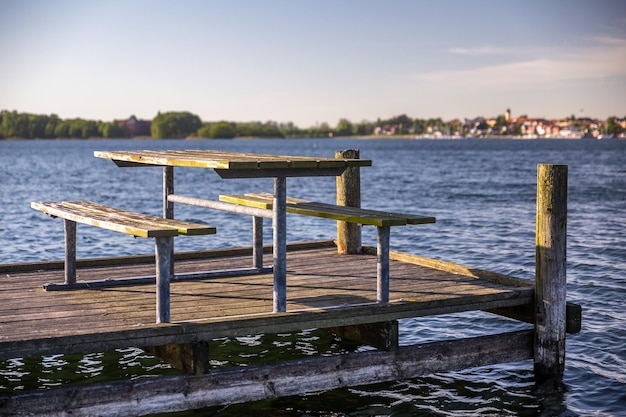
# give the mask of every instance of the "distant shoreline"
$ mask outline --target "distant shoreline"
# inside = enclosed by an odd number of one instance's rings
[[[0,139],[0,142],[5,141],[50,141],[69,140],[73,141],[98,140],[102,141],[117,140],[126,140],[135,141],[148,140],[152,141],[173,140],[183,140],[187,141],[202,140],[263,140],[267,139],[290,140],[309,139],[332,140],[391,140],[395,139],[406,140],[431,140],[438,141],[461,140],[470,140],[474,141],[487,140],[581,140],[589,141],[610,140],[621,140],[626,139],[626,137],[536,137],[514,136],[493,136],[473,137],[451,136],[435,137],[430,135],[355,135],[351,136],[315,137],[316,136],[305,137],[287,137],[283,138],[259,137],[249,136],[245,137],[225,138],[211,138],[197,137],[175,138],[153,138],[149,136],[145,136],[112,138],[92,137],[84,139],[80,138],[6,138]]]

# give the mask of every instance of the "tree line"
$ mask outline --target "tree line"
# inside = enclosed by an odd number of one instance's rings
[[[105,122],[81,119],[61,119],[56,114],[48,115],[41,115],[4,111],[0,111],[0,138],[46,139],[63,138],[79,138],[83,139],[93,137],[104,137],[108,138],[123,137],[123,128],[119,125],[113,122]]]
[[[354,123],[344,118],[339,120],[336,126],[332,127],[327,123],[321,123],[305,129],[300,128],[291,122],[281,123],[272,121],[262,122],[236,122],[226,121],[204,122],[194,113],[184,112],[159,112],[152,121],[140,121],[148,124],[150,129],[141,134],[155,138],[215,138],[226,139],[240,137],[248,137],[273,138],[369,136],[374,135],[388,136],[405,135],[421,135],[436,132],[453,135],[465,135],[468,129],[467,124],[459,120],[444,121],[440,118],[414,119],[404,114],[387,119],[378,119],[374,122],[365,121]],[[41,115],[2,110],[0,114],[0,139],[18,138],[35,139],[74,138],[80,139],[95,138],[122,138],[135,136],[136,131],[126,125],[131,119],[138,121],[133,115],[128,121],[116,121],[106,122],[81,119],[61,119],[55,114]],[[520,126],[508,124],[503,114],[495,119],[495,126],[487,126],[484,119],[477,129],[489,129],[500,134],[516,136],[520,134]],[[605,129],[612,134],[624,132],[616,117],[609,117]]]
[[[425,132],[428,126],[435,126],[439,128],[446,125],[441,119],[411,119],[405,115],[398,116],[384,120],[379,119],[375,122],[364,121],[359,123],[353,123],[346,119],[340,119],[336,126],[332,128],[327,122],[303,129],[290,122],[280,123],[272,121],[234,122],[228,121],[204,122],[196,115],[189,112],[159,112],[150,123],[150,136],[154,138],[186,138],[190,137],[207,138],[268,137],[276,138],[295,137],[325,137],[382,134],[404,134]],[[21,139],[45,139],[68,138],[84,139],[91,138],[123,138],[133,136],[121,121],[104,122],[78,118],[70,119],[62,119],[55,114],[42,115],[2,110],[0,114],[0,139],[16,138]],[[390,126],[395,126],[393,131],[380,130]]]
[[[126,128],[125,121],[117,121],[108,122],[89,120],[79,118],[71,119],[62,119],[55,114],[47,115],[42,115],[2,110],[0,114],[0,139],[46,139],[69,138],[79,139],[96,138],[124,138],[133,136],[132,131]],[[188,112],[166,112],[157,114],[150,124],[150,136],[154,138],[185,138],[189,137],[210,138],[257,137],[273,137],[281,138],[285,137],[282,127],[274,122],[250,122],[242,123],[221,121],[219,122],[203,123],[198,116]]]
[[[160,113],[152,120],[151,127],[151,136],[154,138],[185,138],[190,137],[218,139],[229,139],[237,137],[249,137],[284,138],[286,135],[282,132],[277,123],[273,122],[248,122],[244,123],[221,121],[215,122],[203,123],[198,116],[188,112],[169,112],[165,113]]]

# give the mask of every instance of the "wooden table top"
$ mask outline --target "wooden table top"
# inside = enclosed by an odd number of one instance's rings
[[[346,159],[324,158],[305,156],[292,156],[218,151],[210,150],[130,150],[126,151],[95,151],[94,156],[111,160],[120,166],[154,165],[161,166],[173,166],[207,168],[218,170],[266,170],[279,169],[283,170],[298,169],[323,169],[371,166],[373,161],[364,159]]]

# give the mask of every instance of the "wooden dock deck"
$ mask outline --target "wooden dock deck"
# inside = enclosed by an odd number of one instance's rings
[[[93,415],[136,416],[201,408],[409,378],[434,373],[532,359],[535,330],[526,330],[406,346],[397,344],[397,319],[469,311],[484,310],[533,323],[536,286],[530,281],[399,252],[390,252],[390,302],[376,302],[376,256],[374,248],[364,248],[365,254],[341,256],[332,240],[291,244],[287,250],[287,312],[273,313],[273,274],[219,277],[171,283],[171,323],[154,324],[155,286],[148,284],[47,292],[41,287],[48,282],[63,282],[63,263],[0,265],[0,360],[66,353],[99,352],[132,346],[142,348],[189,372],[176,375],[93,383],[51,389],[0,394],[0,414],[10,416],[89,416]],[[209,369],[210,352],[206,342],[216,338],[299,331],[314,328],[329,328],[341,336],[378,349],[224,369]],[[155,273],[152,255],[78,262],[78,281],[149,275]],[[177,254],[176,273],[249,267],[252,261],[252,247]],[[580,306],[567,306],[567,332],[580,331]],[[271,248],[266,247],[264,263],[271,263]]]
[[[288,254],[288,301],[286,313],[272,313],[272,274],[214,278],[171,283],[171,324],[154,325],[155,285],[133,285],[118,287],[46,292],[41,287],[47,282],[63,282],[63,269],[46,269],[39,264],[36,271],[3,272],[0,276],[0,292],[3,302],[0,306],[0,359],[61,353],[99,351],[130,346],[153,346],[171,343],[186,343],[220,337],[349,325],[471,310],[480,310],[532,304],[535,290],[530,282],[486,272],[481,273],[460,269],[453,271],[445,264],[408,255],[393,254],[391,264],[390,303],[376,304],[376,255],[338,255],[332,242],[312,242],[292,245]],[[208,252],[197,258],[176,261],[176,272],[249,267],[251,260],[250,249]],[[79,281],[154,274],[154,265],[149,263],[134,263],[125,265],[79,267]],[[265,253],[266,263],[271,263],[271,254]]]

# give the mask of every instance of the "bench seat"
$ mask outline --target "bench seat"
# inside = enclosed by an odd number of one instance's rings
[[[323,218],[365,225],[382,226],[416,225],[420,224],[435,223],[435,218],[433,217],[396,213],[352,207],[340,206],[329,204],[294,198],[287,198],[287,202],[286,211],[290,213]],[[220,195],[219,199],[222,201],[247,206],[271,210],[272,206],[273,196],[268,193],[258,193],[254,194],[234,195]]]
[[[377,230],[377,302],[389,302],[389,261],[390,239],[390,227],[397,226],[435,223],[436,219],[434,217],[395,213],[322,203],[293,198],[286,198],[286,211],[290,213],[329,219],[351,223],[376,226]],[[219,199],[223,202],[250,207],[263,210],[272,211],[273,195],[268,193],[257,193],[255,194],[233,195],[220,195]],[[260,244],[256,241],[255,246]]]
[[[169,285],[174,276],[173,237],[180,235],[207,235],[216,233],[216,228],[212,226],[152,216],[119,209],[87,201],[72,201],[68,202],[32,202],[31,207],[54,217],[63,218],[65,222],[65,284],[47,284],[43,289],[50,290],[86,288],[97,285],[96,281],[76,283],[76,223],[81,223],[138,237],[155,238],[156,281],[156,323],[165,323],[170,322],[170,292]],[[106,280],[108,285],[115,280]],[[132,283],[132,279],[125,282]]]
[[[65,219],[131,235],[139,237],[153,237],[176,236],[180,234],[189,235],[203,235],[216,233],[216,227],[162,218],[123,210],[87,201],[71,201],[69,202],[32,202],[31,207],[54,217],[60,217]]]

